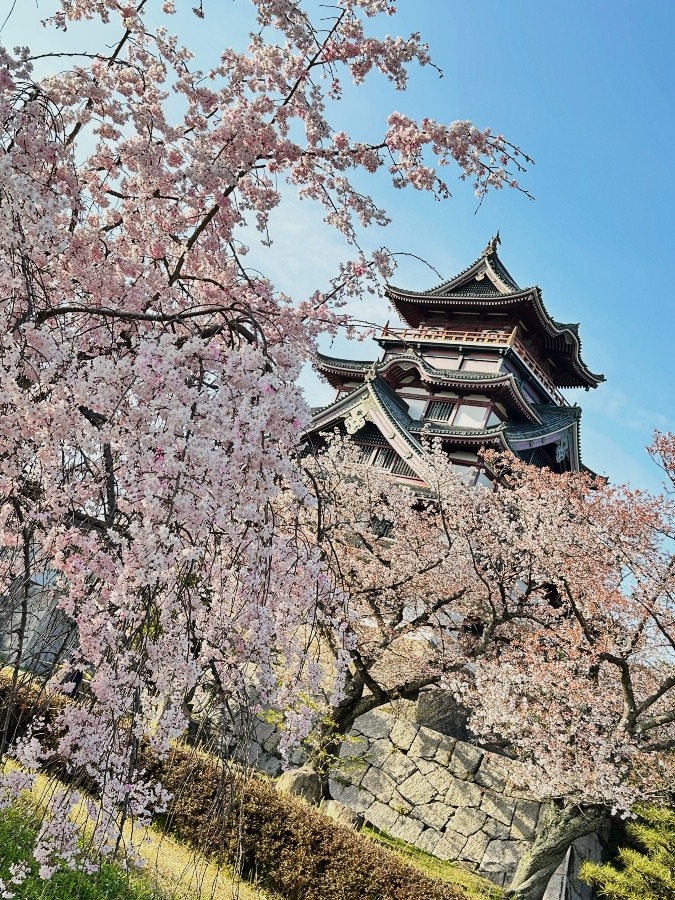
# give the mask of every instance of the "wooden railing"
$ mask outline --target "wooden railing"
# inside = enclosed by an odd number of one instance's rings
[[[425,327],[399,329],[386,326],[381,334],[384,339],[388,337],[406,342],[446,342],[462,346],[468,344],[474,347],[496,347],[512,349],[530,372],[561,405],[570,405],[547,373],[523,343],[518,334],[518,325],[510,331],[504,329],[460,330],[429,326]]]
[[[530,352],[516,335],[512,348],[516,354],[554,398],[558,401],[560,405],[569,406],[569,402],[567,400]]]
[[[482,344],[490,346],[509,346],[516,333],[516,329],[510,332],[503,330],[472,330],[464,331],[430,326],[428,327],[402,329],[390,328],[388,326],[383,329],[382,337],[392,337],[406,342],[421,341],[445,341],[455,343],[461,343]]]

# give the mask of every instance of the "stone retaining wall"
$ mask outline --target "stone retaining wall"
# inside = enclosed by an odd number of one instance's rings
[[[359,718],[341,749],[341,762],[330,782],[331,795],[378,828],[442,859],[456,861],[502,886],[509,884],[521,855],[528,850],[550,812],[548,805],[532,799],[522,784],[518,762],[377,709]],[[544,900],[591,900],[594,892],[577,878],[580,860],[601,857],[601,843],[595,835],[577,841],[552,878]],[[274,751],[279,738],[272,726],[259,723],[251,762],[272,775],[282,770]],[[291,763],[300,765],[303,759],[297,754]]]
[[[442,859],[462,862],[502,886],[509,881],[521,855],[530,845],[547,812],[546,806],[529,798],[517,781],[517,764],[468,744],[376,710],[358,719],[349,740],[342,746],[343,765],[330,784],[332,795],[379,828]]]

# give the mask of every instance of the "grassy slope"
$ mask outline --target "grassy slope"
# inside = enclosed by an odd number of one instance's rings
[[[271,900],[270,895],[234,877],[226,867],[217,865],[171,837],[146,828],[142,834],[143,842],[141,853],[146,863],[145,869],[127,875],[118,865],[103,864],[98,873],[91,875],[65,870],[57,873],[47,882],[37,877],[37,864],[29,863],[31,875],[19,888],[11,888],[18,900],[186,900],[190,898],[207,897],[213,900]],[[0,877],[8,881],[10,864],[29,861],[38,825],[35,803],[23,802],[0,812]],[[42,780],[40,787],[44,790],[46,780]],[[135,840],[140,837],[136,828]]]
[[[186,900],[190,898],[208,897],[217,900],[271,900],[270,895],[252,885],[239,881],[225,868],[217,866],[206,858],[170,836],[148,829],[143,834],[142,854],[147,867],[139,873],[128,875],[115,865],[103,865],[99,873],[90,876],[68,871],[58,873],[47,883],[37,877],[34,865],[32,875],[16,892],[17,900],[115,900]],[[400,855],[426,875],[461,887],[469,898],[476,900],[497,900],[501,895],[499,889],[484,879],[389,836],[367,828],[361,833]],[[36,828],[31,822],[33,814],[28,803],[0,813],[0,877],[7,877],[9,863],[28,860]]]
[[[380,831],[373,830],[365,826],[361,833],[404,857],[406,861],[418,868],[428,876],[454,885],[463,889],[467,896],[473,900],[499,900],[503,895],[502,890],[487,879],[468,871],[453,863],[444,861],[413,846]]]

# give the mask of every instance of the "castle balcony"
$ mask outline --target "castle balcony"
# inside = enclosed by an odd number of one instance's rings
[[[416,328],[391,328],[387,325],[380,336],[382,340],[399,341],[405,344],[436,344],[440,343],[451,344],[461,351],[466,347],[474,349],[487,348],[513,351],[524,366],[530,373],[560,405],[569,406],[568,402],[550,377],[523,343],[518,334],[518,325],[512,329],[485,329],[463,330],[433,326],[423,326]]]

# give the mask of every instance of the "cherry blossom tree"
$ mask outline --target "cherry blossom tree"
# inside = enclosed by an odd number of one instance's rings
[[[530,607],[524,624],[493,654],[479,659],[465,697],[474,711],[472,726],[485,734],[497,732],[524,763],[530,786],[541,797],[551,800],[554,814],[528,854],[521,859],[511,887],[511,897],[532,900],[541,896],[549,877],[574,839],[592,832],[610,814],[628,815],[637,801],[671,802],[675,757],[675,589],[674,574],[675,506],[668,490],[660,497],[597,483],[574,499],[568,492],[541,494],[540,476],[520,470],[511,487],[531,497],[531,513],[546,522],[552,507],[563,513],[557,527],[541,535],[553,592],[545,608]],[[675,437],[657,435],[651,451],[672,482]],[[536,513],[537,493],[545,503]]]
[[[470,488],[436,447],[428,450],[427,490],[413,493],[384,473],[359,463],[357,451],[335,438],[328,452],[307,463],[321,500],[315,525],[341,590],[348,596],[350,644],[343,696],[328,711],[315,743],[335,754],[357,716],[399,698],[416,700],[421,689],[435,684],[452,693],[469,714],[473,737],[520,759],[523,781],[537,798],[551,802],[550,821],[521,860],[509,893],[520,900],[538,900],[572,841],[597,829],[611,813],[627,814],[637,800],[668,801],[675,772],[675,637],[674,574],[675,506],[668,494],[654,497],[577,474],[560,475],[526,466],[513,457],[486,453],[483,461],[496,478],[494,489]],[[652,450],[671,480],[675,477],[675,437],[658,435]]]
[[[431,62],[421,38],[377,37],[376,19],[396,12],[389,0],[341,0],[315,18],[300,0],[253,0],[250,44],[239,51],[226,46],[208,72],[196,68],[192,51],[170,32],[175,3],[143,0],[61,0],[47,26],[54,29],[54,53],[0,49],[0,385],[0,508],[2,611],[13,688],[1,722],[1,755],[11,752],[22,766],[2,774],[3,802],[7,802],[38,773],[47,753],[35,736],[12,744],[13,696],[31,661],[30,620],[38,597],[62,629],[57,644],[42,633],[55,662],[67,655],[69,670],[52,672],[51,686],[71,691],[85,673],[88,701],[65,710],[53,725],[60,757],[72,770],[84,768],[100,799],[91,814],[96,829],[90,843],[102,853],[118,849],[125,818],[149,819],[167,800],[161,786],[149,783],[136,764],[140,741],[150,735],[159,753],[184,729],[193,692],[205,677],[224,705],[255,681],[261,701],[289,710],[291,733],[308,729],[310,712],[302,698],[318,689],[321,672],[305,655],[308,636],[317,627],[341,648],[344,598],[325,570],[321,546],[275,520],[275,499],[299,516],[312,499],[293,455],[309,413],[295,381],[319,334],[350,323],[338,306],[390,274],[393,261],[385,249],[368,256],[357,248],[359,228],[386,222],[386,213],[353,184],[358,173],[388,172],[396,185],[449,194],[436,166],[454,162],[479,193],[513,183],[523,158],[506,140],[467,122],[442,123],[393,113],[377,142],[363,142],[331,127],[329,116],[345,78],[361,84],[373,70],[404,90],[409,66]],[[246,267],[247,235],[257,227],[265,243],[270,214],[290,188],[324,206],[326,223],[345,235],[352,256],[337,262],[330,290],[292,299],[279,293],[269,279]],[[78,797],[57,791],[35,852],[45,876],[61,861],[78,865],[77,831],[67,817]],[[106,46],[69,55],[58,50],[58,30],[77,30],[79,20],[95,20],[108,26]],[[224,15],[199,3],[196,16]],[[55,63],[51,74],[37,76],[49,58]]]

